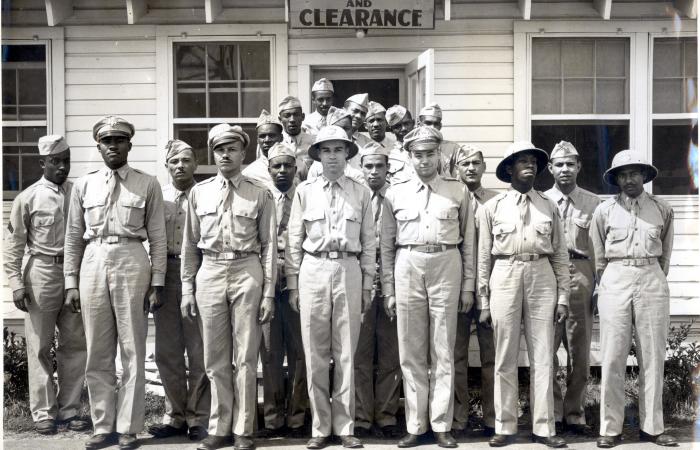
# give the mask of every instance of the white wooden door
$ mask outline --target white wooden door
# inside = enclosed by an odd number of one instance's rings
[[[407,82],[407,108],[416,118],[421,108],[432,102],[434,91],[434,49],[431,48],[423,52],[405,66],[404,70]]]

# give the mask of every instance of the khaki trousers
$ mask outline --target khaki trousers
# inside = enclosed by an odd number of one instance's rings
[[[450,431],[453,419],[454,356],[458,304],[461,290],[462,268],[460,252],[455,248],[439,253],[423,253],[400,247],[397,252],[395,270],[395,287],[397,303],[397,319],[400,361],[404,382],[406,421],[407,431],[412,434],[422,434],[426,432],[429,424],[434,432]]]
[[[204,353],[204,362],[211,389],[211,412],[208,430],[210,435],[225,436],[235,435],[253,436],[257,409],[256,391],[258,354],[260,342],[261,327],[258,321],[260,304],[262,296],[263,273],[259,255],[251,255],[237,260],[214,260],[205,256],[196,277],[196,300],[201,323]]]
[[[565,398],[558,382],[553,381],[554,407],[555,421],[559,422],[565,419],[568,424],[586,424],[586,420],[584,408],[584,400],[590,367],[590,352],[593,318],[591,301],[592,297],[594,278],[594,267],[590,260],[575,259],[570,261],[569,265],[571,276],[571,290],[569,302],[569,315],[565,323],[555,325],[555,334],[553,350],[553,369],[555,374],[559,366],[559,362],[556,352],[562,342],[567,352],[567,386]]]
[[[639,420],[641,430],[654,436],[664,432],[662,395],[666,339],[669,327],[669,290],[666,277],[658,264],[637,267],[624,265],[620,262],[610,262],[600,280],[598,305],[600,320],[602,369],[600,415],[600,435],[613,436],[621,434],[624,420],[625,394],[624,388],[626,363],[631,343],[633,328],[639,369]]]
[[[370,428],[373,422],[380,427],[388,426],[397,424],[396,416],[399,406],[401,379],[401,370],[398,352],[398,340],[396,323],[390,320],[384,311],[382,296],[378,295],[373,299],[372,304],[363,316],[358,345],[355,355],[355,427]],[[375,374],[375,360],[376,362],[376,377]]]
[[[151,265],[143,245],[138,240],[115,244],[91,242],[86,248],[81,265],[79,287],[82,313],[87,345],[86,377],[91,407],[91,413],[95,434],[115,432],[134,435],[144,428],[145,364],[147,324],[144,301],[151,279]],[[118,343],[123,370],[121,381],[117,390],[116,361]]]
[[[517,433],[518,393],[518,357],[520,348],[521,324],[523,324],[530,365],[530,391],[532,426],[533,434],[546,437],[555,435],[553,404],[552,361],[554,334],[554,315],[557,302],[556,282],[552,268],[547,257],[535,261],[524,262],[499,259],[495,261],[490,281],[490,301],[495,343],[495,374],[494,387],[495,431],[499,434],[512,435]]]
[[[362,276],[357,258],[331,259],[318,258],[307,253],[303,258],[299,274],[299,287],[301,331],[306,361],[307,381],[312,417],[312,436],[319,437],[334,435],[352,435],[354,431],[355,399],[354,356],[358,341],[361,318],[361,296]],[[329,372],[331,357],[334,361],[333,390],[331,394]]]
[[[308,392],[306,380],[306,372],[299,314],[291,310],[288,301],[288,291],[276,291],[275,317],[267,323],[262,325],[262,338],[260,348],[260,354],[262,362],[263,381],[263,394],[264,426],[268,429],[278,429],[286,424],[290,428],[298,428],[304,426],[305,414],[309,406]],[[285,394],[285,381],[283,365],[286,353],[287,360],[287,388]]]
[[[61,420],[80,415],[81,405],[80,399],[85,377],[86,351],[85,335],[81,315],[64,306],[64,285],[63,265],[53,263],[53,257],[34,255],[29,258],[24,273],[25,292],[29,295],[28,315],[25,319],[25,332],[27,348],[30,408],[34,422],[50,419]],[[50,353],[56,330],[58,329],[56,356],[58,383],[58,390],[54,390],[53,377],[53,359]]]
[[[454,354],[455,380],[454,415],[452,429],[464,430],[469,420],[468,362],[472,323],[476,328],[476,332],[479,345],[481,368],[481,398],[483,421],[486,426],[495,427],[494,398],[494,372],[495,348],[493,330],[490,326],[478,323],[480,311],[474,307],[467,313],[459,313],[457,320],[457,329]]]
[[[197,318],[189,317],[183,318],[180,309],[182,289],[180,274],[180,260],[169,258],[167,262],[163,306],[154,313],[155,331],[155,360],[165,392],[165,412],[162,423],[178,428],[184,425],[189,427],[200,426],[207,427],[209,419],[209,410],[211,401],[209,382],[204,367],[202,339]]]

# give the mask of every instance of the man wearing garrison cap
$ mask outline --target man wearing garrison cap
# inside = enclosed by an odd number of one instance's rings
[[[371,143],[377,143],[384,153],[388,155],[396,143],[396,138],[391,132],[387,133],[386,109],[380,104],[371,100],[368,104],[368,111],[365,120],[365,126],[368,131],[359,133],[357,139],[357,143],[361,148]]]
[[[454,166],[449,163],[454,160],[454,155],[460,148],[459,144],[444,139],[440,147],[441,155],[441,163],[440,172],[450,176],[455,176],[457,175],[454,170]],[[442,127],[442,109],[436,102],[421,109],[418,120],[419,124],[432,127],[440,131]]]
[[[256,160],[241,171],[243,175],[267,185],[271,182],[268,166],[268,151],[277,143],[282,142],[283,136],[283,127],[282,123],[269,113],[267,110],[263,109],[257,122],[256,128],[258,147],[258,156]]]
[[[404,107],[400,105],[395,105],[386,110],[386,119],[388,127],[395,135],[396,141],[389,154],[389,179],[392,183],[396,181],[410,177],[412,173],[412,165],[407,151],[403,149],[403,141],[405,136],[413,129],[415,124],[410,112]]]
[[[290,308],[284,266],[285,249],[288,236],[288,224],[297,179],[295,177],[296,168],[294,147],[284,143],[277,143],[268,152],[269,189],[275,202],[277,223],[277,252],[278,276],[275,285],[275,314],[269,322],[263,325],[262,339],[260,349],[263,375],[264,425],[265,430],[259,434],[269,437],[287,434],[294,438],[304,437],[304,426],[306,411],[309,406],[304,355],[301,332],[299,313]],[[286,384],[283,365],[286,354],[288,373]]]
[[[283,126],[283,138],[282,142],[292,145],[297,156],[297,171],[298,177],[302,180],[306,179],[309,168],[314,161],[308,157],[308,150],[314,141],[314,135],[304,131],[302,124],[305,117],[302,108],[301,103],[298,98],[291,96],[287,96],[278,104],[279,119]]]
[[[304,119],[303,125],[306,131],[312,134],[316,134],[322,127],[327,125],[327,117],[329,109],[332,106],[334,97],[334,88],[332,82],[325,78],[321,78],[315,82],[311,90],[312,103],[315,110]]]
[[[274,317],[277,246],[275,208],[271,194],[265,186],[241,174],[241,167],[250,138],[238,125],[219,124],[209,131],[208,146],[213,153],[218,172],[216,176],[196,184],[190,191],[182,250],[182,314],[192,316],[199,314],[201,319],[205,368],[211,384],[211,416],[209,422],[209,435],[200,443],[199,450],[209,450],[228,445],[233,433],[235,449],[250,449],[254,447],[253,436],[256,412],[256,376],[262,324]]]
[[[353,139],[360,147],[359,139],[362,139],[360,131],[363,125],[368,112],[369,106],[368,93],[354,94],[344,102],[344,107],[350,114],[352,123],[353,135]],[[360,169],[360,165],[359,156],[355,156],[348,161],[349,165],[357,169]]]
[[[165,278],[167,245],[162,192],[156,178],[131,167],[127,163],[134,126],[120,117],[106,116],[93,126],[93,135],[105,166],[77,179],[72,192],[65,241],[65,261],[64,265],[66,300],[81,308],[87,344],[86,380],[90,396],[91,412],[95,435],[86,443],[86,448],[100,448],[113,443],[115,430],[119,435],[120,448],[135,448],[138,444],[136,436],[144,427],[145,367],[147,313],[159,309]],[[123,370],[118,393],[115,389],[117,342],[121,350]],[[148,241],[149,253],[145,249],[143,241]]]
[[[564,229],[569,257],[569,269],[571,276],[571,291],[569,299],[569,315],[564,323],[555,325],[553,366],[555,373],[559,366],[559,362],[556,352],[562,342],[567,352],[567,360],[566,397],[563,396],[558,382],[553,383],[555,423],[558,427],[577,434],[590,435],[592,430],[586,423],[584,407],[584,399],[589,372],[589,360],[593,319],[593,310],[592,297],[595,279],[595,272],[593,248],[589,238],[589,232],[592,216],[600,201],[596,195],[577,186],[577,177],[581,168],[581,162],[576,148],[570,142],[560,141],[551,152],[548,168],[554,179],[555,185],[544,193],[557,204],[561,223]]]
[[[70,150],[64,138],[58,134],[40,137],[38,144],[40,157],[39,161],[43,174],[41,178],[18,195],[13,202],[4,237],[4,266],[15,306],[28,314],[24,318],[27,355],[30,411],[37,431],[41,434],[54,434],[58,421],[67,423],[70,430],[83,431],[89,427],[88,422],[80,417],[81,407],[80,399],[84,380],[86,355],[86,344],[81,316],[71,304],[64,304],[63,275],[64,236],[72,183],[66,180],[70,171]],[[53,386],[53,359],[50,352],[57,329],[58,335],[56,354],[58,391]],[[23,272],[21,264],[26,250],[29,257]]]
[[[169,140],[165,147],[165,164],[172,182],[162,187],[165,210],[165,221],[167,240],[167,265],[164,294],[165,300],[163,307],[154,313],[155,328],[155,360],[165,393],[165,412],[162,423],[149,427],[149,432],[156,438],[164,438],[176,435],[189,435],[190,440],[200,440],[205,437],[209,419],[210,397],[210,385],[204,367],[202,338],[196,318],[181,315],[180,307],[182,294],[182,286],[180,274],[181,264],[181,251],[189,193],[195,182],[193,175],[197,167],[195,154],[190,145],[180,140]]]
[[[407,435],[398,442],[399,447],[411,447],[417,445],[418,437],[432,428],[439,446],[452,448],[458,446],[450,433],[453,421],[454,373],[453,365],[457,314],[458,310],[470,311],[474,301],[474,272],[475,252],[474,215],[466,187],[457,180],[439,175],[437,171],[440,159],[439,148],[442,138],[439,130],[421,125],[406,135],[403,146],[410,152],[415,175],[392,185],[387,192],[383,211],[381,237],[382,284],[385,307],[389,316],[397,318],[400,363],[404,381]]]

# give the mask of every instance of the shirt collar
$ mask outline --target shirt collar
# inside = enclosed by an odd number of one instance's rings
[[[580,189],[577,185],[568,195],[563,193],[556,184],[555,184],[550,192],[552,197],[554,197],[555,203],[559,203],[563,198],[568,197],[574,205],[576,204],[580,198]]]
[[[516,190],[511,187],[511,188],[508,189],[507,194],[508,195],[512,196],[516,199],[520,198],[521,194],[522,193]],[[532,201],[534,198],[535,189],[530,189],[529,191],[524,194],[528,196],[527,197]]]
[[[389,186],[388,182],[386,182],[379,190],[375,191],[372,191],[372,197],[376,196],[374,195],[378,195],[382,198],[384,198],[386,196],[386,192]]]
[[[441,183],[441,179],[440,175],[437,175],[431,180],[427,183],[424,183],[416,174],[415,178],[416,186],[416,192],[419,192],[422,188],[427,186],[431,188],[433,192],[437,191]]]
[[[43,176],[39,179],[42,184],[55,192],[59,192],[62,188],[62,186],[55,183],[47,179]]]
[[[112,172],[116,172],[119,177],[123,180],[127,180],[126,179],[131,169],[127,162],[126,164],[115,170],[109,168],[105,166],[104,168],[104,172],[105,176],[109,176]]]
[[[346,190],[346,186],[347,178],[343,173],[336,181],[343,190]],[[325,177],[325,175],[322,175],[318,178],[322,180],[323,186],[324,188],[328,187],[332,185],[332,182]]]
[[[485,193],[485,188],[484,190],[483,186],[479,186],[478,188],[471,192],[474,196],[475,197],[480,200],[484,197]]]
[[[633,199],[628,196],[622,191],[618,196],[618,201],[626,208],[628,208],[634,203],[632,202],[636,200],[641,208],[645,203],[649,197],[646,191],[643,191],[639,196]]]
[[[225,188],[226,186],[227,181],[231,181],[233,185],[237,190],[239,186],[242,176],[240,172],[236,175],[229,179],[225,178],[219,171],[216,176],[216,179],[218,183],[220,183],[221,188]]]
[[[273,195],[274,199],[278,199],[282,196],[283,196],[289,199],[292,199],[296,188],[296,186],[294,182],[291,187],[285,192],[280,191],[272,181],[269,185],[269,189]]]

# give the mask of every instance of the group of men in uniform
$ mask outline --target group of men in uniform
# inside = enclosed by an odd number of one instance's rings
[[[469,419],[468,365],[470,330],[475,326],[480,351],[483,431],[494,448],[515,442],[518,414],[518,360],[522,324],[529,353],[532,440],[554,448],[567,445],[557,432],[590,433],[583,408],[596,294],[601,321],[602,376],[599,448],[618,444],[623,424],[625,362],[633,329],[640,359],[640,438],[662,445],[675,445],[675,439],[664,432],[662,410],[663,365],[669,314],[668,271],[673,238],[673,211],[667,203],[643,191],[658,171],[632,150],[619,151],[603,178],[621,192],[605,202],[576,184],[582,161],[573,145],[562,140],[549,154],[526,141],[511,144],[496,169],[496,176],[511,187],[500,194],[481,186],[486,164],[482,150],[442,139],[442,110],[434,104],[420,110],[416,127],[411,112],[397,104],[388,109],[358,93],[335,109],[332,82],[321,78],[311,91],[315,111],[306,118],[298,98],[283,98],[276,117],[263,109],[257,124],[257,159],[243,168],[250,137],[238,125],[220,124],[210,129],[207,143],[217,168],[217,175],[195,184],[196,154],[188,143],[172,139],[165,147],[165,163],[172,181],[161,188],[155,178],[127,164],[135,127],[122,118],[107,115],[92,130],[105,166],[70,183],[70,150],[63,136],[50,135],[38,140],[43,177],[15,199],[5,235],[5,267],[17,307],[26,312],[31,412],[39,433],[54,433],[59,421],[76,431],[91,426],[80,414],[80,391],[87,381],[94,434],[85,444],[91,450],[118,443],[121,449],[135,448],[144,425],[146,314],[153,312],[156,326],[155,358],[167,398],[164,420],[148,430],[156,438],[187,434],[203,450],[233,445],[238,449],[253,449],[257,410],[256,381],[258,356],[263,362],[264,407],[258,436],[306,436],[306,410],[311,410],[309,449],[325,448],[336,435],[345,448],[357,448],[368,435],[396,439],[400,448],[416,446],[430,429],[440,447],[454,448]],[[568,354],[565,396],[553,378],[559,364],[555,352],[563,342]],[[533,189],[535,177],[548,167],[556,184],[544,194]],[[58,392],[54,392],[50,346],[57,328]],[[402,383],[405,402],[406,434],[397,418]],[[122,378],[116,390],[117,344],[121,355]]]

